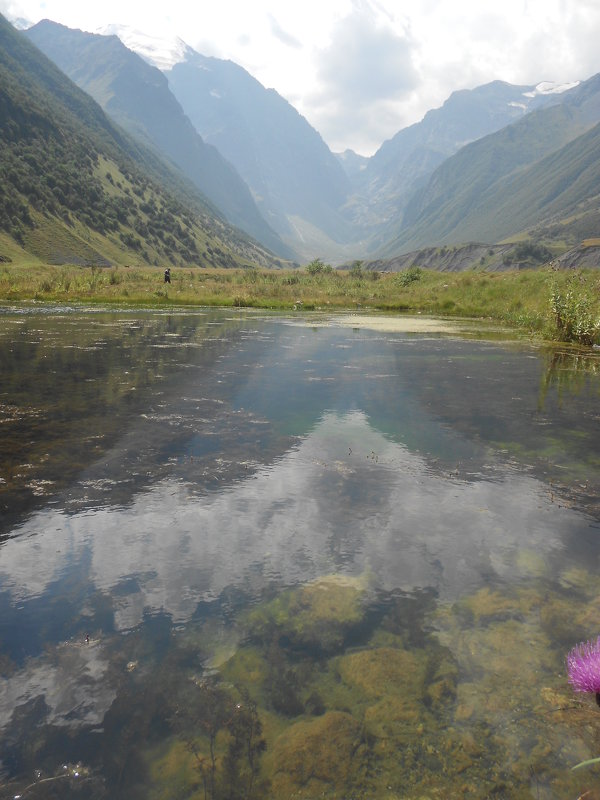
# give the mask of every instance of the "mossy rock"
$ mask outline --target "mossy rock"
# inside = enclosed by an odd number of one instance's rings
[[[456,605],[456,610],[459,614],[466,615],[475,623],[488,623],[492,620],[500,620],[518,616],[522,613],[522,607],[517,599],[506,595],[497,590],[490,590],[487,586],[462,599]]]
[[[415,733],[422,719],[423,713],[423,706],[409,698],[388,696],[365,709],[364,719],[365,727],[370,737],[374,737],[377,741],[374,746],[377,751],[382,744],[393,743],[394,747],[411,743],[415,737]]]
[[[404,698],[408,701],[420,703],[422,699],[427,668],[427,658],[424,651],[396,649],[385,647],[351,653],[339,659],[337,665],[340,676],[344,682],[359,690],[368,698],[383,698],[391,695]]]
[[[567,589],[574,589],[587,595],[592,594],[600,593],[600,581],[596,575],[592,575],[589,571],[579,567],[569,567],[562,572],[559,581],[562,586]]]
[[[316,650],[332,653],[342,648],[349,631],[362,623],[365,616],[365,589],[363,581],[342,576],[329,576],[321,578],[306,585],[283,593],[273,600],[255,609],[249,614],[248,623],[250,635],[265,643],[273,641],[288,642],[295,648]]]
[[[527,576],[534,578],[541,578],[548,575],[548,564],[545,556],[535,550],[524,548],[520,548],[517,553],[515,560],[515,565],[520,575]]]
[[[456,692],[459,676],[458,666],[449,653],[444,654],[431,656],[430,662],[434,668],[431,675],[426,681],[425,696],[425,702],[433,709],[439,710],[442,705],[453,703],[456,697]]]
[[[302,721],[295,724],[277,739],[269,756],[269,761],[272,765],[272,796],[279,798],[289,798],[344,797],[349,790],[354,794],[363,781],[366,768],[367,748],[363,741],[361,724],[349,714],[337,711],[331,711],[311,721]]]

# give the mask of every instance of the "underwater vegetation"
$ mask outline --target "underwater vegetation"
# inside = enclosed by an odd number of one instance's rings
[[[538,624],[548,591],[543,582],[509,591],[482,589],[452,604],[439,604],[430,594],[377,593],[363,580],[330,576],[266,599],[238,619],[243,644],[210,676],[192,679],[179,692],[169,738],[148,754],[154,797],[225,798],[371,798],[498,797],[517,798],[542,797],[576,797],[586,780],[569,769],[600,742],[589,736],[590,723],[598,722],[593,707],[571,701],[559,657],[547,659],[553,647],[543,626],[551,627],[561,600],[568,613],[573,602],[573,585],[557,599],[554,613]],[[579,592],[596,599],[597,585],[580,577]],[[316,646],[319,629],[326,632],[325,647]]]
[[[0,786],[0,798],[123,798],[153,800],[271,800],[327,798],[409,800],[443,798],[573,798],[593,789],[594,755],[600,751],[599,713],[595,703],[582,702],[568,691],[596,693],[599,679],[600,641],[587,642],[572,649],[567,657],[568,684],[560,651],[550,636],[557,620],[570,618],[583,628],[600,602],[598,578],[582,569],[568,569],[551,603],[549,585],[542,576],[511,587],[478,589],[453,602],[440,602],[432,591],[384,592],[373,587],[367,577],[326,576],[304,585],[269,593],[247,611],[242,604],[219,637],[213,620],[199,619],[175,634],[166,616],[121,639],[107,637],[104,650],[115,692],[100,729],[63,732],[48,722],[48,708],[42,700],[21,708],[7,733],[4,765],[20,775]],[[57,752],[64,752],[67,771],[55,762]],[[236,644],[227,655],[223,640]],[[578,763],[591,768],[573,772]]]

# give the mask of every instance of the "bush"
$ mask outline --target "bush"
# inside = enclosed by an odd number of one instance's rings
[[[573,342],[589,346],[593,344],[597,338],[600,331],[600,319],[592,313],[592,301],[585,290],[581,277],[579,281],[579,286],[576,286],[576,278],[569,278],[566,290],[561,291],[554,282],[551,289],[550,304],[554,319],[555,335],[560,341]]]
[[[330,273],[334,270],[330,265],[326,264],[320,259],[316,258],[311,262],[307,265],[306,270],[310,275],[314,275],[322,273]]]
[[[355,261],[350,270],[351,277],[359,279],[363,277],[363,261]]]
[[[423,271],[419,266],[414,265],[409,268],[399,273],[397,281],[400,286],[405,287],[411,284],[413,282],[418,281],[422,278]]]

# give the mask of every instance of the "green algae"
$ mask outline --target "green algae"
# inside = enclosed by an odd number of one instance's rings
[[[568,618],[588,619],[587,602],[598,603],[598,579],[593,573],[571,569],[564,572],[565,589],[551,593],[544,580],[506,588],[481,588],[449,604],[426,594],[392,594],[366,592],[364,580],[327,577],[259,602],[252,612],[284,637],[240,637],[250,619],[240,613],[236,632],[223,639],[238,642],[236,651],[225,661],[210,657],[219,638],[214,624],[190,628],[153,668],[148,668],[149,653],[132,636],[126,656],[140,657],[140,668],[127,673],[119,652],[122,683],[105,724],[120,737],[114,767],[123,776],[142,760],[147,770],[147,784],[123,783],[130,796],[158,800],[293,799],[417,800],[421,798],[503,798],[519,800],[533,796],[576,797],[590,788],[590,771],[569,769],[600,751],[598,712],[593,699],[572,695],[564,673],[564,649],[556,646],[555,631],[566,638]],[[367,633],[349,642],[335,638],[336,650],[314,649],[314,638],[323,619],[336,620],[345,632],[363,630],[365,616],[373,622]],[[298,627],[289,618],[289,609],[301,609],[305,617]],[[149,736],[150,725],[162,720],[160,736]],[[294,700],[282,701],[283,684],[287,684]],[[198,652],[194,668],[189,654]]]
[[[339,659],[337,666],[341,678],[344,682],[353,687],[369,698],[380,699],[393,693],[411,703],[419,701],[423,694],[426,669],[424,660],[417,651],[411,651],[388,648],[376,648],[352,653]]]
[[[288,640],[291,646],[306,649],[314,648],[327,653],[334,652],[340,648],[349,632],[363,622],[365,615],[365,597],[366,587],[363,579],[354,579],[343,576],[326,576],[297,589],[285,591],[270,602],[251,611],[247,620],[247,628],[251,637],[263,642],[270,642],[275,638]]]
[[[169,800],[174,797],[185,797],[191,800],[204,800],[205,795],[198,771],[198,762],[188,743],[175,739],[162,744],[160,748],[148,754],[149,771],[153,788],[149,797],[153,800]]]
[[[360,723],[349,714],[341,711],[329,711],[320,717],[295,723],[276,740],[269,758],[272,775],[272,796],[279,798],[303,798],[356,796],[357,789],[362,785],[367,768],[368,750]]]

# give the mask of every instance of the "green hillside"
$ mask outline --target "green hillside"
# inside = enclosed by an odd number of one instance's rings
[[[550,215],[570,215],[573,204],[562,191],[556,190],[561,199],[558,205],[547,203],[547,182],[560,171],[559,181],[564,188],[572,184],[575,191],[583,190],[581,182],[574,184],[578,171],[578,164],[588,145],[584,134],[600,120],[600,76],[594,76],[559,105],[530,113],[518,122],[467,146],[443,163],[433,174],[428,184],[416,193],[407,207],[403,223],[389,243],[380,251],[382,255],[392,255],[428,245],[453,244],[468,241],[498,242],[508,237],[516,237],[530,226],[544,224]],[[521,184],[525,186],[522,206],[514,193]],[[578,200],[585,201],[590,195],[582,194]],[[561,153],[559,161],[553,159]],[[586,231],[583,236],[594,235]]]
[[[499,239],[504,238],[515,232],[525,232],[531,228],[549,240],[562,240],[570,246],[584,239],[598,235],[600,219],[600,123],[594,128],[522,172],[504,180],[495,191],[483,194],[479,207],[479,218],[490,230],[493,225]]]
[[[280,264],[270,253],[237,230],[231,227],[191,184],[187,184],[161,159],[117,128],[98,106],[0,15],[0,258],[24,258],[28,255],[50,263],[147,264],[165,263],[234,266],[252,263],[274,266]]]
[[[225,160],[215,148],[204,143],[170,90],[165,76],[135,53],[127,49],[116,36],[104,36],[71,29],[48,20],[44,20],[23,33],[34,44],[83,90],[96,100],[114,122],[171,161],[225,216],[230,223],[240,228],[272,251],[286,258],[293,256],[261,216],[247,186],[230,163]]]

